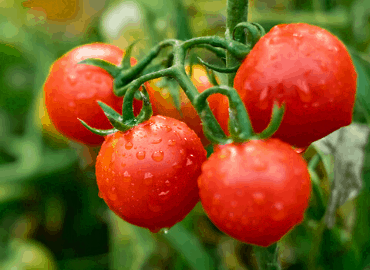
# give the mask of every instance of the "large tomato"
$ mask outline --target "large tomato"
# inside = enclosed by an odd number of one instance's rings
[[[94,134],[89,131],[79,122],[78,118],[82,119],[89,125],[95,128],[104,129],[113,128],[96,101],[99,100],[109,105],[119,113],[122,109],[122,98],[114,95],[113,90],[113,78],[104,70],[98,67],[76,63],[88,58],[98,58],[119,65],[125,52],[115,46],[101,43],[94,43],[85,45],[75,48],[57,60],[52,66],[49,74],[44,86],[45,101],[48,113],[51,120],[59,132],[71,139],[86,144],[94,146],[99,145],[104,141],[103,137]],[[132,65],[136,62],[133,58]]]
[[[229,144],[216,147],[214,152],[202,166],[202,173],[198,180],[201,201],[205,211],[213,223],[223,232],[241,241],[262,246],[268,246],[277,241],[294,226],[302,221],[305,210],[308,206],[311,189],[310,176],[304,159],[287,144],[277,139],[270,139],[266,140],[254,140],[241,144]]]
[[[98,155],[96,165],[96,174],[100,195],[105,201],[111,210],[128,222],[135,225],[147,228],[153,232],[157,232],[162,228],[168,228],[180,221],[190,212],[199,200],[199,192],[197,184],[197,179],[201,171],[201,165],[206,159],[206,153],[199,138],[186,124],[178,120],[161,116],[154,116],[147,121],[125,132],[118,132],[107,136]]]
[[[338,129],[351,123],[356,90],[356,72],[348,51],[339,39],[327,31],[319,27],[302,23],[286,24],[276,26],[258,41],[250,53],[243,62],[236,75],[234,82],[234,87],[239,93],[249,113],[254,130],[259,133],[269,124],[273,104],[276,100],[280,104],[285,103],[286,111],[281,126],[273,136],[297,147],[306,147],[311,143],[325,136]],[[221,114],[225,123],[227,116],[227,102],[224,103]]]
[[[163,115],[180,120],[186,123],[189,127],[195,131],[202,141],[204,145],[208,144],[210,142],[204,136],[200,118],[190,101],[182,89],[180,91],[180,108],[181,112],[175,107],[174,102],[168,90],[169,89],[158,87],[158,80],[156,80],[151,82],[151,88],[148,90],[151,98],[155,104],[154,115]],[[191,78],[192,82],[200,93],[213,86],[209,81],[204,67],[194,64]],[[220,100],[221,94],[216,94],[211,96],[207,99],[209,103],[211,110],[215,113]],[[187,71],[189,71],[189,67],[187,67]]]

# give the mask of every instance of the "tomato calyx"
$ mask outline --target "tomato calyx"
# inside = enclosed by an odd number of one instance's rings
[[[194,107],[199,113],[202,119],[205,134],[209,139],[217,144],[228,144],[232,142],[241,143],[253,139],[263,139],[271,137],[273,134],[279,127],[284,115],[285,107],[283,103],[280,107],[277,103],[274,104],[271,119],[269,125],[261,133],[257,134],[254,131],[252,126],[246,109],[238,93],[234,88],[226,86],[215,86],[206,90],[197,96],[194,103]],[[203,113],[205,107],[206,99],[211,95],[217,93],[222,94],[227,96],[229,100],[229,127],[230,137],[226,137],[223,133],[218,132],[212,121],[208,119]]]
[[[153,113],[152,107],[149,99],[149,95],[144,85],[142,85],[142,91],[139,90],[139,88],[130,88],[127,92],[123,100],[122,115],[118,113],[108,105],[100,101],[98,103],[107,118],[114,128],[113,129],[105,130],[97,129],[90,127],[87,123],[80,119],[79,120],[87,129],[94,133],[98,135],[105,136],[114,133],[118,131],[126,131],[149,119]],[[134,98],[136,92],[138,92],[143,102],[143,106],[140,112],[137,116],[134,115],[133,104]]]

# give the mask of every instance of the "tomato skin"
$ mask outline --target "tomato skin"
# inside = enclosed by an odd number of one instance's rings
[[[110,106],[118,112],[122,112],[122,97],[117,97],[113,92],[113,78],[104,70],[98,67],[81,64],[77,64],[78,62],[88,58],[98,58],[119,65],[124,55],[124,51],[117,47],[112,45],[101,43],[94,43],[80,46],[70,51],[54,62],[44,86],[45,102],[49,116],[58,131],[70,139],[89,145],[94,146],[100,145],[104,140],[104,138],[89,131],[79,122],[78,118],[82,119],[89,125],[95,128],[104,129],[113,128],[96,101],[99,100]],[[136,61],[132,58],[131,62],[133,65]]]
[[[174,104],[172,97],[166,88],[161,88],[157,86],[158,81],[156,80],[150,83],[151,87],[148,91],[152,100],[155,104],[155,108],[153,110],[154,115],[162,115],[177,119],[186,123],[200,138],[205,146],[210,143],[209,142],[204,135],[201,120],[193,106],[182,89],[180,89],[180,108],[181,112],[178,111]],[[205,90],[213,86],[209,81],[204,67],[200,65],[194,65],[193,68],[191,79],[197,90],[201,93]],[[210,96],[207,100],[209,103],[211,110],[215,113],[218,107],[221,94],[216,94]],[[189,71],[189,65],[185,68]]]
[[[98,155],[96,165],[96,174],[100,195],[105,201],[111,210],[128,222],[135,225],[147,228],[153,232],[157,232],[162,228],[168,228],[180,221],[190,212],[199,200],[199,192],[197,184],[197,179],[201,172],[201,165],[206,159],[206,152],[196,134],[185,123],[168,117],[154,116],[147,121],[126,132],[118,132],[107,136]]]
[[[357,75],[349,53],[342,42],[329,32],[319,27],[302,23],[286,24],[276,26],[258,41],[237,72],[234,82],[234,87],[239,93],[249,113],[254,130],[259,133],[269,124],[272,108],[275,99],[279,104],[286,103],[286,109],[283,121],[279,129],[273,136],[297,147],[303,148],[336,130],[351,123],[356,91],[356,81]],[[223,117],[227,118],[227,103],[222,110]]]
[[[304,212],[308,206],[311,189],[311,184],[307,166],[303,158],[293,150],[291,146],[277,139],[269,139],[267,140],[254,140],[241,144],[230,144],[216,147],[214,152],[202,166],[202,173],[198,180],[201,201],[204,209],[211,220],[219,229],[232,237],[244,242],[261,246],[268,246],[277,241],[294,226],[302,221]]]

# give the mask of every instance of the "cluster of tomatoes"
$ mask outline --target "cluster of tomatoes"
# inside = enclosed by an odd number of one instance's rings
[[[234,85],[247,109],[254,131],[258,134],[268,126],[274,103],[284,104],[286,109],[281,125],[272,138],[263,140],[257,138],[245,142],[214,146],[214,153],[207,159],[204,147],[208,142],[203,133],[200,118],[184,93],[181,93],[181,114],[177,110],[167,90],[157,87],[154,81],[146,85],[155,116],[125,132],[120,131],[103,137],[93,134],[82,126],[78,119],[82,119],[93,128],[108,129],[112,127],[98,105],[98,99],[119,112],[122,108],[122,99],[113,94],[113,77],[101,68],[77,63],[87,58],[100,58],[119,66],[125,52],[114,46],[98,43],[77,47],[56,61],[52,67],[44,88],[46,106],[51,119],[58,130],[69,138],[90,145],[102,145],[96,163],[96,175],[101,197],[105,200],[111,210],[128,222],[156,232],[163,228],[169,228],[181,220],[190,212],[200,199],[206,213],[218,228],[236,239],[256,245],[267,246],[277,241],[302,219],[310,200],[311,185],[306,163],[293,147],[305,149],[313,142],[351,122],[356,90],[356,73],[350,57],[344,45],[332,34],[318,27],[305,24],[289,24],[277,26],[259,40],[240,66],[235,78]],[[210,96],[208,101],[213,113],[227,134],[228,115],[228,97],[219,94]],[[200,92],[212,86],[202,66],[193,66],[192,80]],[[134,104],[134,110],[139,110],[140,104]]]

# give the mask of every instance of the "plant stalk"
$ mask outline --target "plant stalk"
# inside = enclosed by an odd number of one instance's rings
[[[248,17],[248,12],[249,0],[227,0],[227,14],[226,27],[225,38],[228,40],[232,39],[233,30],[236,25],[241,22],[246,22]],[[232,67],[238,65],[240,62],[228,52],[226,54],[226,67]],[[244,44],[246,43],[246,35],[242,32],[237,35],[234,38],[238,41]],[[228,86],[232,87],[235,75],[236,74],[232,73],[228,75]]]

